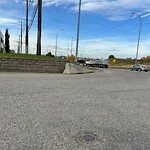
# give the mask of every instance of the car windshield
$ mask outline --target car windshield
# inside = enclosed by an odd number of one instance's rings
[[[141,65],[142,68],[147,68],[147,66],[145,65]]]

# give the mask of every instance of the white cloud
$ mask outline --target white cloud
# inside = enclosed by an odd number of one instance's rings
[[[9,18],[0,18],[0,24],[3,25],[8,25],[6,26],[11,25],[16,25],[18,22],[18,20]]]
[[[85,12],[89,12],[96,13],[110,20],[125,20],[129,18],[131,18],[131,13],[134,12],[141,14],[147,14],[142,17],[146,17],[150,15],[149,13],[150,11],[150,0],[111,0],[82,0],[82,11]],[[43,0],[43,6],[46,7],[53,5],[58,6],[64,6],[64,8],[70,9],[76,11],[78,10],[78,6],[79,0]],[[2,0],[0,2],[0,4],[8,4],[8,3],[12,4],[12,1],[17,2],[15,3],[20,3],[20,0]],[[36,3],[37,0],[35,0]]]
[[[137,47],[137,42],[127,41],[127,40],[114,37],[110,37],[112,38],[94,39],[84,40],[80,41],[79,48],[79,57],[82,53],[82,56],[86,57],[90,57],[97,58],[95,57],[102,58],[108,58],[108,56],[112,54],[116,56],[117,57],[123,58],[130,57],[135,58],[136,51]],[[139,58],[146,56],[147,56],[149,49],[150,45],[149,41],[150,39],[147,39],[140,42],[139,53]]]
[[[82,54],[83,57],[103,58],[108,58],[108,56],[112,54],[116,56],[117,57],[123,58],[130,57],[135,58],[136,51],[137,47],[137,41],[128,41],[127,39],[123,38],[122,39],[117,37],[110,37],[108,38],[104,38],[98,39],[100,38],[85,40],[80,40],[79,45],[79,58]],[[42,39],[42,49],[42,54],[46,54],[49,51],[51,51],[54,55],[55,51],[55,42],[56,42],[54,38],[47,35],[47,33],[43,33],[45,34]],[[66,39],[63,39],[59,38],[58,43],[58,50],[57,54],[60,55],[65,55],[70,54],[70,49],[71,45],[70,44],[70,40]],[[147,38],[141,41],[140,40],[139,54],[139,58],[143,57],[148,55],[149,48],[150,46],[150,42],[149,44],[150,39],[147,39]],[[36,53],[36,29],[35,31],[31,33],[35,38],[31,38],[29,41],[30,45],[30,52],[35,54]],[[73,54],[75,54],[75,42],[74,40],[73,50]],[[69,47],[69,51],[68,49]]]
[[[113,0],[82,0],[82,11],[87,12],[97,13],[105,17],[110,20],[125,20],[131,17],[131,13],[134,12],[140,13],[141,14],[145,13],[149,13],[150,1],[150,0]],[[78,11],[78,0],[43,0],[43,4],[44,6],[57,5],[55,6],[64,5],[68,5],[68,9],[69,8],[76,11],[77,9]],[[147,14],[145,17],[148,16]]]
[[[142,16],[145,17],[150,16],[150,0],[110,0],[82,0],[82,12],[87,12],[96,13],[103,17],[104,17],[110,20],[125,20],[131,18],[132,11],[140,14],[146,14]],[[48,7],[52,5],[59,6],[64,6],[64,8],[70,9],[74,11],[76,11],[78,10],[78,6],[79,0],[43,0],[43,5],[44,7]],[[10,0],[1,0],[0,3],[1,4],[8,4],[8,3],[12,4],[12,1]],[[19,3],[20,3],[20,0],[13,0],[14,2]],[[36,2],[37,0],[33,1]]]

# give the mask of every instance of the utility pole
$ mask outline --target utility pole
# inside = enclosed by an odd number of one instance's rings
[[[72,54],[73,48],[73,44],[74,40],[72,37],[71,46],[71,56]]]
[[[22,53],[22,43],[23,45],[22,39],[23,29],[22,25],[22,21],[19,21],[19,22],[21,26],[21,27],[17,29],[20,29],[20,49],[19,53]]]
[[[78,19],[78,23],[77,34],[76,47],[76,54],[75,61],[77,64],[78,58],[78,48],[79,40],[80,26],[80,21],[81,7],[81,0],[79,0],[79,6]]]
[[[25,49],[25,53],[28,54],[28,13],[29,9],[28,8],[28,4],[29,0],[26,0],[26,38],[24,39],[26,39],[25,43],[26,43]]]
[[[57,32],[56,36],[56,40],[55,53],[55,57],[57,57],[57,43],[58,45],[57,40],[58,36],[58,32]]]
[[[28,38],[29,28],[28,21],[29,7],[29,2],[34,2],[31,0],[26,0],[26,31],[25,44],[25,53],[28,54],[28,46],[29,48],[28,44],[28,40],[29,36]]]
[[[19,34],[18,46],[18,53],[17,51],[18,55],[20,52],[20,36]]]
[[[41,55],[41,33],[42,19],[42,0],[38,0],[38,28],[37,41],[37,55]]]
[[[59,29],[56,34],[56,40],[55,53],[55,57],[57,57],[57,53],[58,45],[58,34],[60,31],[64,31],[64,29]]]
[[[20,53],[22,53],[22,20],[21,23],[21,44]]]

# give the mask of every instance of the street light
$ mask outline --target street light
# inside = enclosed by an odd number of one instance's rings
[[[136,13],[131,13],[134,15],[138,16],[140,20],[140,25],[138,39],[137,50],[136,55],[135,66],[137,63],[138,53],[140,40],[141,31],[142,23],[142,19],[140,15]]]
[[[75,61],[77,64],[78,58],[78,49],[79,39],[80,25],[80,21],[81,7],[81,0],[79,0],[79,6],[78,19],[78,23],[77,34],[76,47],[76,54]]]
[[[58,37],[58,33],[61,31],[64,31],[64,29],[61,29],[57,31],[56,36],[56,41],[55,54],[55,58],[57,55],[56,56],[58,45],[57,47],[58,43],[58,40],[57,42]]]

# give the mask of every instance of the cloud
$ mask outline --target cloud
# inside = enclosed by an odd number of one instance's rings
[[[130,18],[132,12],[137,12],[141,14],[147,12],[147,10],[150,6],[150,0],[144,0],[146,1],[140,0],[115,0],[111,1],[107,0],[98,1],[98,0],[94,2],[90,1],[86,2],[82,4],[82,11],[89,12],[94,12],[100,14],[100,15],[105,17],[110,20],[125,20]]]
[[[141,14],[145,13],[149,13],[150,1],[150,0],[112,0],[82,0],[82,12],[89,12],[96,13],[110,20],[126,20],[130,18],[131,18],[131,13],[134,12]],[[46,6],[54,5],[57,6],[63,5],[68,6],[67,9],[69,8],[70,9],[76,11],[78,10],[78,5],[79,1],[77,0],[43,0],[43,5]],[[143,16],[146,17],[150,15],[148,15]]]
[[[18,20],[9,18],[0,18],[0,24],[3,25],[8,25],[6,26],[11,25],[16,25],[18,22]]]
[[[79,46],[79,57],[82,53],[82,56],[86,57],[101,58],[108,58],[108,56],[112,54],[116,56],[117,57],[123,58],[130,57],[135,58],[137,46],[137,41],[129,41],[126,39],[122,39],[114,37],[109,37],[111,38],[106,38],[98,39],[100,38],[85,40],[81,40]],[[150,39],[146,39],[140,42],[139,53],[139,58],[146,56],[149,50],[150,45],[149,42]],[[92,46],[92,50],[91,48]]]
[[[132,11],[140,14],[146,14],[142,16],[145,17],[146,17],[150,16],[150,0],[110,0],[82,0],[82,12],[89,12],[98,14],[102,17],[104,17],[108,19],[109,20],[118,20],[116,21],[125,20],[131,18]],[[77,11],[78,10],[78,6],[79,0],[43,0],[43,7],[48,7],[54,5],[57,7],[64,7],[65,9],[69,9],[73,11]],[[8,4],[8,3],[12,4],[12,1],[13,1],[16,3],[20,3],[20,0],[0,0],[0,4]],[[33,1],[36,2],[37,0]]]
[[[150,0],[110,0],[82,0],[82,12],[88,12],[95,13],[110,20],[117,20],[117,21],[130,19],[131,17],[132,12],[135,12],[141,14],[146,14],[142,16],[145,17],[146,17],[150,16]],[[79,0],[43,0],[43,7],[48,7],[54,5],[58,7],[60,6],[66,8],[64,9],[69,9],[75,11],[79,10],[78,9],[78,6]],[[16,3],[20,3],[20,0],[5,0],[1,0],[0,2],[1,6],[3,4],[8,4],[8,3],[12,4],[12,1],[13,1]],[[36,2],[37,0],[33,1]]]
[[[115,55],[115,57],[126,58],[126,57],[130,57],[135,58],[136,51],[137,45],[137,41],[129,41],[129,40],[125,38],[115,37],[111,36],[113,37],[105,38],[98,38],[85,40],[81,39],[79,43],[79,58],[82,54],[83,57],[102,58],[108,58],[109,55]],[[54,37],[49,36],[49,34],[44,30],[43,32],[44,36],[42,36],[42,54],[45,54],[49,52],[50,51],[53,53],[51,54],[55,54],[55,46],[56,46],[55,42],[56,42]],[[71,46],[70,39],[63,39],[59,38],[58,43],[58,49],[57,53],[59,56],[62,55],[66,55],[70,54],[70,48]],[[29,53],[36,54],[37,32],[36,28],[35,30],[31,30],[29,36]],[[148,38],[144,38],[144,39],[140,41],[139,54],[139,58],[146,56],[149,52],[150,42],[149,44],[150,39]],[[15,49],[17,49],[16,42],[18,40],[18,36],[15,36],[16,34],[12,32],[12,34],[10,31],[11,39],[11,46],[12,50],[16,45]],[[73,54],[75,54],[75,43],[74,41],[73,50]],[[23,47],[23,52],[25,51],[24,48],[24,44]]]
[[[78,4],[78,1],[76,0],[43,0],[43,5],[46,6],[54,5],[58,6],[63,5]]]

